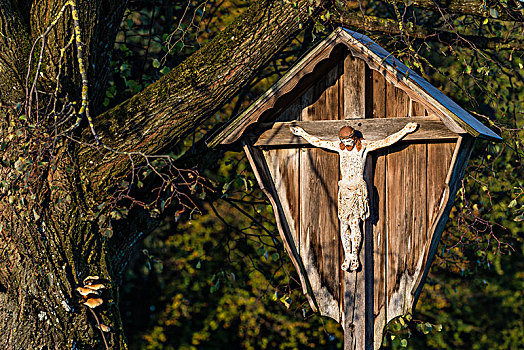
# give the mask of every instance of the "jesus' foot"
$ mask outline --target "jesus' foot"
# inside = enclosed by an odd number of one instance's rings
[[[354,271],[358,269],[359,266],[358,257],[351,257],[350,264],[350,271]]]
[[[349,271],[349,264],[348,260],[344,260],[344,261],[341,266],[341,269],[344,271]]]

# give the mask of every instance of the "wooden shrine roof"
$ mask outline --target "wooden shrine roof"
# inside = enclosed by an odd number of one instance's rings
[[[475,137],[496,141],[502,141],[501,137],[488,128],[444,94],[365,35],[343,28],[338,28],[325,39],[315,46],[276,83],[242,113],[228,122],[208,139],[208,146],[213,147],[220,145],[230,145],[238,141],[250,125],[259,122],[267,122],[263,116],[267,117],[267,113],[274,115],[286,107],[278,104],[279,100],[287,95],[303,81],[311,77],[317,66],[324,61],[331,59],[336,55],[334,48],[340,44],[345,45],[354,56],[364,59],[370,67],[402,83],[409,91],[413,95],[426,102],[435,110],[450,129],[458,133],[467,133]]]

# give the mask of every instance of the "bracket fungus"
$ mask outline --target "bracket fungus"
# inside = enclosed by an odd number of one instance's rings
[[[90,294],[100,295],[99,294],[99,293],[96,289],[81,287],[77,287],[76,290],[81,296],[85,296],[86,297]]]
[[[103,299],[99,298],[90,298],[85,302],[83,304],[92,309],[93,309],[103,304]]]
[[[84,278],[83,283],[84,285],[88,285],[92,284],[96,281],[100,279],[100,277],[98,276],[86,276],[88,277]]]
[[[106,287],[104,284],[98,283],[97,284],[85,285],[86,288],[91,290],[91,291],[99,293],[96,291],[103,289],[107,288]]]

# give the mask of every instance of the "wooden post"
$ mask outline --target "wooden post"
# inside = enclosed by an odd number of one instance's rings
[[[368,219],[361,224],[363,234],[359,256],[361,267],[354,272],[344,272],[344,316],[343,320],[344,338],[344,350],[354,350],[373,349],[373,272],[373,241],[371,220]],[[366,108],[366,91],[373,87],[368,78],[369,70],[363,61],[354,58],[349,54],[344,61],[344,91],[341,97],[344,112],[343,119],[349,120],[358,118],[362,116],[368,117],[369,112]],[[366,164],[366,173],[371,172],[370,156]],[[373,178],[366,174],[367,179]]]

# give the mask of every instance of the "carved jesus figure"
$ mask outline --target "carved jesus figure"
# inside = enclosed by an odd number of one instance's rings
[[[299,127],[290,127],[291,132],[295,135],[303,137],[306,141],[314,146],[338,152],[340,159],[340,169],[342,178],[338,183],[338,215],[340,222],[340,231],[345,257],[341,268],[346,271],[354,271],[359,267],[358,252],[361,240],[360,221],[364,221],[370,214],[368,199],[368,193],[364,176],[364,165],[369,152],[392,145],[400,140],[408,134],[414,132],[419,124],[410,122],[403,129],[381,140],[373,141],[367,141],[357,136],[353,128],[349,126],[342,127],[339,132],[339,142],[324,140],[309,134]]]

